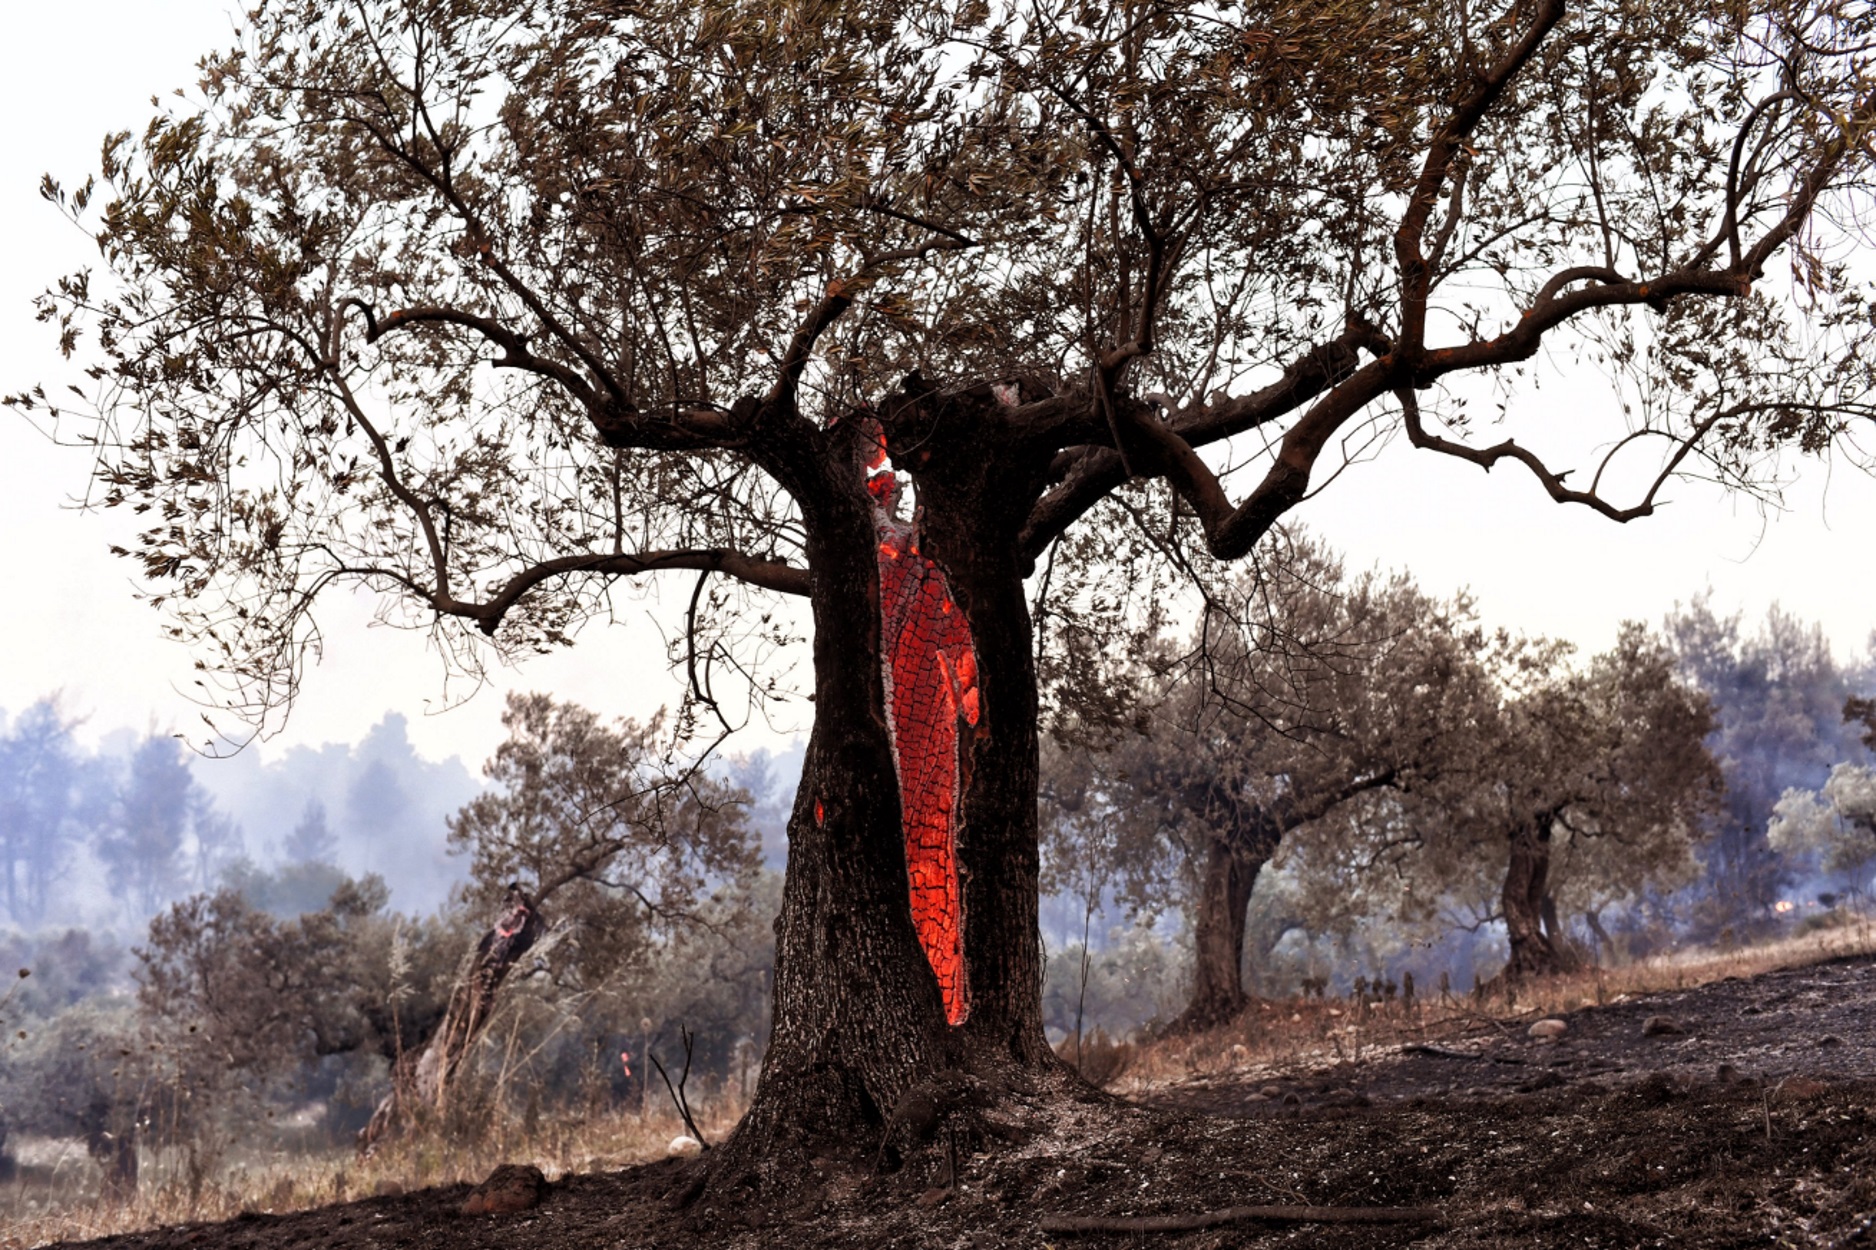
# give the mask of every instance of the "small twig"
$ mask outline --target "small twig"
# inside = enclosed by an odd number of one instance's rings
[[[1232,1207],[1211,1212],[1176,1215],[1121,1217],[1044,1216],[1039,1223],[1043,1233],[1133,1233],[1190,1231],[1243,1222],[1358,1224],[1426,1223],[1442,1220],[1442,1214],[1433,1208],[1339,1207],[1318,1207],[1298,1205]]]
[[[646,1054],[664,1082],[688,1132],[704,1150],[712,1149],[698,1127],[688,1106],[684,1091],[692,1061],[694,1036],[681,1025],[680,1032],[686,1056],[683,1070],[677,1083],[673,1085],[664,1067],[656,1055],[647,1048]]]

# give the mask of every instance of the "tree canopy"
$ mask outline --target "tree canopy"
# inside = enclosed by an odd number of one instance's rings
[[[1739,5],[1519,2],[1501,10],[1340,0],[1213,5],[604,4],[259,4],[231,49],[204,59],[199,93],[105,143],[101,183],[44,190],[96,233],[105,272],[73,274],[41,304],[95,383],[101,502],[150,515],[135,551],[155,600],[260,716],[286,698],[316,633],[309,606],[332,583],[369,586],[406,623],[465,622],[513,650],[564,642],[623,575],[672,568],[721,571],[772,591],[804,592],[803,465],[841,414],[883,401],[913,372],[944,389],[1008,383],[1008,448],[1056,458],[1019,531],[1030,562],[1101,498],[1138,475],[1171,482],[1219,556],[1239,555],[1318,479],[1318,462],[1364,421],[1397,425],[1429,452],[1526,466],[1550,494],[1624,518],[1649,512],[1663,482],[1622,503],[1509,443],[1476,444],[1454,377],[1484,369],[1509,393],[1539,344],[1603,362],[1624,385],[1617,451],[1745,482],[1776,447],[1818,448],[1868,408],[1870,316],[1843,249],[1864,201],[1870,124],[1861,20],[1836,3],[1788,0]]]
[[[1054,874],[1088,877],[1097,864],[1126,903],[1150,913],[1177,899],[1189,916],[1197,960],[1194,994],[1179,1027],[1208,1026],[1233,1017],[1245,1006],[1241,972],[1247,907],[1263,866],[1292,834],[1382,791],[1420,789],[1473,769],[1495,715],[1494,689],[1474,655],[1485,643],[1466,601],[1435,602],[1404,575],[1350,574],[1319,540],[1295,534],[1257,573],[1213,590],[1191,638],[1176,647],[1166,638],[1137,681],[1138,726],[1099,751],[1071,747],[1050,752],[1043,786],[1045,851]]]
[[[777,949],[775,1036],[760,1095],[737,1137],[759,1155],[805,1122],[844,1138],[940,1067],[1047,1064],[1035,933],[1038,674],[1031,617],[1056,562],[1094,561],[1075,585],[1119,579],[1094,527],[1140,529],[1145,552],[1171,557],[1182,531],[1218,560],[1244,557],[1359,447],[1396,431],[1427,454],[1522,468],[1548,496],[1624,521],[1651,513],[1673,474],[1699,471],[1751,490],[1785,448],[1820,451],[1871,410],[1872,304],[1845,252],[1867,208],[1876,106],[1868,85],[1869,15],[1837,0],[1758,0],[1719,9],[1693,0],[1519,0],[1484,10],[1446,0],[1124,0],[1119,5],[763,0],[544,3],[540,0],[261,0],[228,50],[204,58],[199,92],[103,145],[101,180],[44,190],[97,238],[101,265],[49,290],[40,311],[87,372],[81,412],[42,387],[11,400],[96,452],[96,501],[146,518],[130,555],[174,633],[197,647],[214,697],[255,723],[288,701],[318,640],[315,603],[336,585],[374,592],[386,618],[429,629],[458,665],[560,644],[609,608],[617,581],[674,569],[696,575],[680,640],[692,706],[725,710],[729,672],[767,691],[764,652],[791,634],[789,618],[721,591],[721,578],[810,601],[816,717],[794,815]],[[884,704],[881,559],[929,561],[932,611],[962,611],[975,678],[970,731],[945,736],[952,836],[969,1012],[950,1019],[911,918],[899,766]],[[1603,367],[1616,393],[1567,426],[1607,453],[1582,479],[1470,416],[1473,375],[1508,405],[1539,350]]]

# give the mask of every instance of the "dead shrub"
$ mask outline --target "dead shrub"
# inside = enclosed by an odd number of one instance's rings
[[[1076,1068],[1083,1079],[1098,1087],[1104,1087],[1122,1076],[1132,1064],[1137,1052],[1135,1044],[1131,1041],[1114,1039],[1098,1026],[1080,1037],[1079,1041],[1071,1034],[1056,1047],[1057,1056]]]

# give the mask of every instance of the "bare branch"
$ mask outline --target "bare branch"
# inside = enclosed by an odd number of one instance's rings
[[[1496,63],[1479,76],[1471,92],[1460,100],[1431,143],[1420,176],[1395,235],[1395,249],[1402,280],[1401,339],[1411,351],[1421,344],[1425,330],[1426,302],[1434,263],[1446,240],[1440,239],[1433,261],[1422,251],[1422,241],[1431,211],[1463,145],[1523,66],[1527,63],[1564,14],[1564,0],[1541,0],[1524,34]]]

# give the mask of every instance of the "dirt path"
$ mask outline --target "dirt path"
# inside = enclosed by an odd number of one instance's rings
[[[1526,1037],[1524,1023],[1450,1022],[1429,1048],[1305,1071],[1217,1076],[1162,1088],[1138,1107],[1103,1099],[1033,1107],[1020,1142],[960,1163],[957,1184],[939,1189],[935,1151],[889,1176],[874,1176],[862,1161],[823,1160],[762,1206],[721,1196],[675,1213],[666,1197],[683,1186],[686,1165],[676,1162],[557,1183],[539,1208],[512,1216],[461,1216],[462,1186],[308,1212],[162,1230],[88,1243],[113,1250],[312,1250],[330,1247],[619,1248],[866,1247],[942,1250],[1177,1248],[1293,1246],[1466,1248],[1876,1246],[1876,961],[1864,957],[1574,1011],[1560,1040],[1544,1043]],[[1248,1206],[1427,1209],[1434,1219],[1399,1226],[1245,1222],[1191,1232],[1043,1233],[1044,1217],[1128,1218],[1182,1216]],[[1643,1031],[1659,1015],[1682,1031]]]

